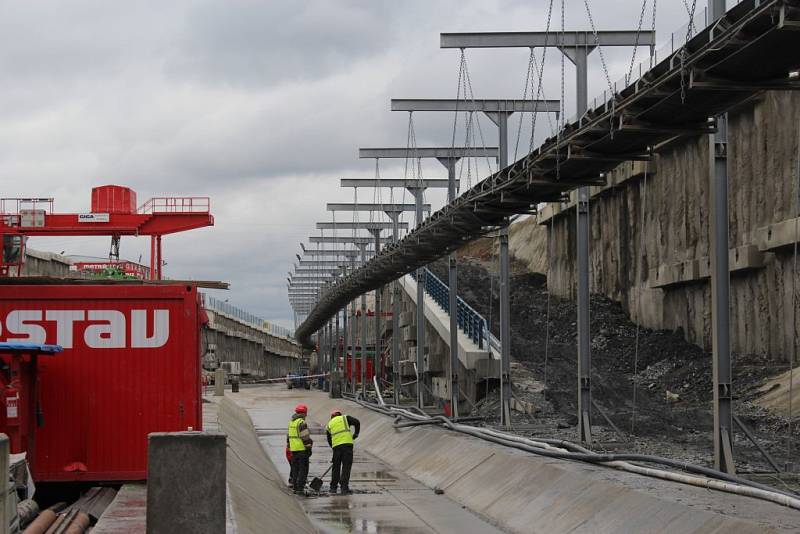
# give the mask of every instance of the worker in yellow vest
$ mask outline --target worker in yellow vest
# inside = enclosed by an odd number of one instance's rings
[[[295,411],[288,426],[287,441],[287,446],[291,454],[290,482],[292,485],[295,494],[301,495],[305,494],[304,488],[306,483],[309,469],[309,461],[312,451],[313,442],[310,436],[310,431],[305,421],[308,410],[306,405],[301,403],[295,407]]]
[[[333,448],[332,473],[330,488],[330,493],[336,493],[341,483],[341,495],[352,493],[349,487],[350,474],[353,460],[353,445],[360,432],[360,421],[352,416],[342,414],[340,410],[336,409],[332,411],[330,419],[326,427],[326,435],[329,446]],[[354,427],[355,431],[351,433],[351,427]]]

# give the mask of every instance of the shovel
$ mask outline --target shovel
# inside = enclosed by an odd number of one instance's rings
[[[331,464],[328,468],[322,475],[321,477],[314,477],[309,484],[310,488],[314,490],[315,492],[319,493],[322,487],[323,483],[322,477],[325,477],[332,468],[334,464]]]

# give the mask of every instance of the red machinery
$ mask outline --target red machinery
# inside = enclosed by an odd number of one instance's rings
[[[8,436],[12,453],[27,452],[30,457],[34,454],[34,437],[41,399],[38,387],[38,356],[43,355],[51,355],[63,351],[59,345],[11,342],[0,342],[0,386],[2,390],[2,406],[0,406],[0,425]]]
[[[92,188],[91,210],[87,213],[53,213],[53,198],[28,198],[0,199],[0,234],[3,246],[0,261],[0,276],[20,275],[24,256],[25,238],[31,236],[112,236],[112,256],[116,245],[117,256],[120,236],[151,236],[150,279],[161,279],[162,256],[161,239],[163,235],[214,225],[214,219],[210,212],[210,199],[206,197],[155,197],[136,208],[136,194],[131,188],[115,185],[108,185]]]
[[[0,278],[0,340],[12,343],[59,344],[64,351],[33,361],[28,356],[10,355],[0,349],[1,358],[8,370],[2,382],[5,387],[5,418],[0,418],[0,431],[12,435],[12,451],[26,450],[36,481],[118,481],[146,479],[147,437],[150,432],[201,430],[200,332],[203,316],[199,294],[195,286],[174,283],[153,285],[139,282],[88,282],[31,285],[23,278]],[[35,437],[35,449],[29,445]]]

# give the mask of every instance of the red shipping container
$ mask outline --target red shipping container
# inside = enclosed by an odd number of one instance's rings
[[[35,450],[31,462],[35,481],[108,481],[141,480],[146,478],[147,437],[150,432],[201,430],[202,418],[200,371],[200,301],[196,287],[184,285],[86,284],[54,285],[17,285],[12,282],[0,285],[0,340],[60,344],[64,349],[63,353],[39,359],[41,422],[35,433]]]

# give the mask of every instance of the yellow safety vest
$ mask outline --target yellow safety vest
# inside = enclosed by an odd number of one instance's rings
[[[332,448],[341,445],[354,443],[353,437],[347,422],[346,415],[341,415],[331,418],[326,427],[331,436]]]
[[[289,447],[291,452],[301,452],[306,450],[306,447],[301,438],[300,439],[299,428],[300,424],[304,423],[303,417],[291,420],[288,427]]]

